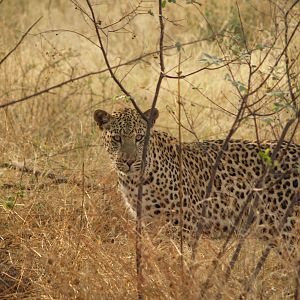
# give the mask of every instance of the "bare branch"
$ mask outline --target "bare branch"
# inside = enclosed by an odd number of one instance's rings
[[[160,60],[161,72],[163,73],[165,69],[164,62],[163,52],[164,34],[164,24],[162,10],[162,2],[163,1],[159,0],[159,14],[160,32],[160,39],[159,43],[160,47]]]
[[[183,79],[192,75],[194,75],[200,72],[205,70],[210,71],[217,70],[227,66],[231,64],[240,59],[240,57],[238,57],[234,59],[229,61],[222,65],[221,66],[213,67],[206,66],[192,72],[186,74],[174,76],[169,75],[165,74],[164,76],[169,79]]]
[[[284,48],[280,54],[278,56],[269,73],[257,87],[252,90],[249,94],[249,96],[252,95],[262,88],[267,81],[270,77],[272,74],[273,69],[278,65],[285,52],[292,40],[300,25],[300,20],[299,20],[293,31]]]
[[[73,82],[92,76],[101,74],[109,71],[109,68],[105,68],[105,69],[97,71],[84,74],[59,83],[55,85],[49,87],[33,94],[14,100],[9,101],[0,105],[0,109],[3,108],[22,102],[51,91]],[[158,51],[153,51],[142,55],[132,59],[124,63],[121,63],[117,65],[113,66],[110,67],[111,70],[115,70],[115,69],[136,63],[136,62],[144,59],[145,58],[159,53],[159,49]],[[200,40],[196,40],[183,44],[183,46],[186,46],[194,44],[208,39],[198,39]],[[174,46],[165,46],[164,49],[166,50],[170,50],[176,48],[175,44]]]
[[[178,142],[179,140],[178,148],[179,170],[179,191],[180,213],[180,247],[181,257],[180,255],[181,261],[181,270],[182,282],[184,282],[183,271],[184,271],[183,266],[184,261],[183,260],[183,213],[184,215],[183,208],[183,195],[184,197],[183,190],[183,170],[182,149],[182,136],[181,115],[181,109],[182,105],[181,98],[181,85],[180,78],[178,78],[177,83],[177,91],[178,113]],[[178,75],[180,75],[181,71],[180,66],[181,68],[181,53],[179,49],[178,58]]]
[[[142,117],[143,115],[143,114],[140,109],[136,103],[134,98],[133,97],[125,88],[120,81],[116,78],[115,74],[112,70],[106,53],[104,47],[100,34],[97,24],[97,21],[95,16],[94,11],[91,4],[89,0],[86,0],[87,3],[89,7],[92,17],[93,22],[100,46],[100,48],[102,52],[103,57],[108,68],[108,70],[111,76],[115,82],[119,87],[123,93],[127,96],[132,103],[134,107],[139,113]]]
[[[295,108],[297,108],[296,100],[292,85],[292,80],[289,65],[290,61],[288,53],[288,44],[289,46],[288,39],[288,33],[289,27],[288,20],[288,16],[290,12],[293,8],[299,1],[300,0],[296,0],[287,11],[284,16],[284,26],[285,24],[284,31],[285,49],[284,53],[285,59],[285,64],[287,80],[290,97]]]
[[[64,29],[50,29],[52,30],[48,30],[39,32],[32,34],[31,35],[35,36],[48,33],[55,33],[57,35],[61,34],[59,33],[64,33],[64,32],[68,33],[72,33],[77,35],[87,40],[95,46],[99,48],[101,47],[96,43],[90,39],[90,38],[83,34],[74,30]]]
[[[227,238],[213,263],[214,268],[212,273],[215,272],[218,260],[223,256],[225,252],[229,242],[234,232],[244,213],[248,207],[251,199],[253,196],[255,197],[253,203],[251,204],[251,208],[250,212],[247,216],[246,221],[242,229],[242,237],[237,246],[232,257],[225,273],[225,281],[228,280],[232,270],[234,267],[240,252],[241,248],[245,241],[245,237],[251,225],[257,207],[259,200],[259,195],[254,191],[263,187],[264,180],[267,175],[269,171],[270,167],[265,167],[263,174],[257,179],[253,189],[248,195],[244,205],[243,206],[231,229]],[[276,145],[274,149],[271,157],[272,161],[274,161],[290,127],[295,121],[300,119],[300,111],[299,109],[294,118],[290,119],[286,124]],[[204,285],[204,288],[200,292],[200,296],[204,297],[206,290],[205,290],[209,283],[212,274],[211,274],[209,275]],[[285,172],[282,176],[288,175]],[[287,213],[290,214],[290,209]],[[279,181],[282,178],[278,178]],[[283,220],[282,218],[282,223],[284,224]],[[219,293],[217,299],[220,295]],[[286,215],[285,214],[284,219]]]
[[[0,60],[0,66],[20,45],[31,30],[42,18],[41,16],[40,18],[31,25],[22,36],[21,38],[15,46]],[[2,3],[1,1],[0,5]]]
[[[156,88],[155,94],[153,100],[149,119],[147,123],[147,127],[145,136],[144,141],[142,157],[140,177],[140,182],[138,188],[138,194],[136,206],[137,208],[136,233],[137,231],[136,244],[136,255],[137,277],[137,299],[142,300],[143,298],[142,284],[143,280],[142,273],[142,252],[141,248],[142,242],[142,202],[143,190],[144,176],[146,168],[146,163],[148,146],[150,141],[150,131],[154,117],[155,107],[157,102],[161,84],[164,76],[163,71],[164,73],[163,43],[164,35],[164,26],[162,12],[162,1],[158,0],[159,9],[160,31],[160,47],[159,51],[160,59],[160,64],[161,68],[159,78],[157,83]]]

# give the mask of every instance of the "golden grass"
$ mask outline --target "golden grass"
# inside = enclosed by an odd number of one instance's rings
[[[17,161],[44,172],[50,171],[69,179],[69,183],[57,184],[45,176],[38,176],[6,168],[0,168],[0,299],[134,299],[136,295],[135,252],[135,223],[127,214],[116,186],[116,176],[111,168],[92,117],[95,107],[110,110],[125,103],[120,100],[111,100],[120,93],[108,74],[104,73],[68,85],[19,104],[0,111],[0,163]],[[70,1],[44,1],[5,1],[0,4],[0,58],[11,49],[25,29],[43,14],[43,18],[13,55],[0,68],[0,87],[1,103],[30,94],[74,76],[105,68],[99,49],[83,38],[69,32],[44,32],[55,29],[65,29],[76,30],[92,38],[96,35]],[[193,277],[190,271],[191,264],[189,250],[185,249],[185,267],[182,274],[178,245],[162,234],[157,233],[145,238],[143,246],[144,290],[146,299],[196,299],[198,289],[210,273],[212,261],[220,249],[222,241],[201,240]],[[226,69],[213,72],[203,72],[181,83],[186,110],[195,123],[194,127],[200,139],[225,137],[233,119],[221,111],[192,87],[191,83],[220,105],[232,111],[238,100],[231,85],[224,80]],[[110,34],[110,58],[113,64],[126,61],[143,53],[157,49],[158,24],[156,19],[147,14],[138,16],[128,28],[137,34]],[[291,290],[294,283],[293,269],[272,253],[254,285],[250,299],[285,299],[287,291]],[[147,63],[140,63],[128,74],[133,65],[120,69],[116,73],[119,78],[125,77],[124,84],[138,99],[138,103],[144,108],[148,108],[155,88],[159,67],[157,58],[146,58]],[[168,23],[166,39],[166,44],[170,45],[177,41],[184,42],[208,36],[208,31],[204,21],[193,7],[181,3],[183,7],[168,5],[165,11],[170,19],[185,19],[178,28]],[[263,248],[256,240],[248,240],[230,280],[222,289],[223,299],[237,299]],[[176,81],[166,80],[163,85],[158,105],[161,116],[157,127],[177,134],[176,123],[169,114],[176,98]],[[203,9],[212,19],[217,29],[222,27],[227,22],[236,22],[236,15],[231,13],[235,6],[235,1],[203,1]],[[182,58],[189,59],[181,66],[185,73],[194,70],[202,53],[219,54],[218,46],[209,42],[202,42],[186,48]],[[256,35],[257,26],[268,26],[270,19],[249,12],[249,6],[241,2],[240,7],[252,44],[268,38],[267,33]],[[124,10],[128,11],[137,1],[102,1],[97,12],[103,23],[116,20]],[[224,266],[215,274],[214,283],[207,292],[207,300],[217,293],[225,267],[236,243],[234,241],[220,264]],[[244,123],[234,137],[255,138],[252,120]],[[176,66],[177,58],[176,50],[167,52],[166,60],[167,70]],[[259,120],[261,139],[270,138],[269,127],[263,120]],[[245,77],[245,71],[238,67],[234,70],[239,79]],[[253,1],[262,11],[267,11],[267,4]],[[188,133],[184,133],[186,141],[194,138]],[[155,10],[155,4],[148,2],[149,9]],[[285,120],[287,116],[283,114],[280,120]],[[300,142],[299,134],[294,141]],[[275,126],[275,130],[280,131],[280,127]]]

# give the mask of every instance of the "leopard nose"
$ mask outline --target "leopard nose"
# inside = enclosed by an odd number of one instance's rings
[[[127,162],[127,164],[130,168],[131,166],[131,165],[136,161],[132,159],[128,159]]]

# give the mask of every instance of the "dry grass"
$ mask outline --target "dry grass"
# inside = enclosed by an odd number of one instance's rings
[[[44,172],[50,171],[69,179],[68,183],[58,184],[45,176],[38,176],[6,168],[0,168],[0,299],[132,299],[136,297],[134,221],[128,216],[116,187],[116,178],[101,144],[99,133],[92,120],[92,114],[95,108],[105,108],[109,110],[124,104],[121,100],[110,100],[121,93],[105,72],[68,85],[19,104],[0,111],[0,164],[11,161],[17,161]],[[39,17],[44,17],[13,55],[0,68],[0,87],[1,103],[27,95],[77,75],[105,68],[99,49],[78,35],[67,32],[44,32],[56,29],[66,29],[75,30],[93,38],[95,34],[71,2],[55,0],[44,1],[6,0],[0,4],[0,57],[15,45],[22,32]],[[189,250],[185,250],[185,269],[182,275],[178,245],[160,232],[144,240],[144,292],[147,299],[195,299],[197,291],[210,272],[212,260],[222,245],[221,241],[201,240],[197,263],[193,267],[195,274],[191,278]],[[201,139],[224,137],[231,125],[232,119],[193,89],[190,83],[198,87],[217,103],[232,111],[238,100],[231,85],[224,80],[226,69],[213,72],[202,72],[182,84],[186,110],[195,124],[194,128]],[[147,14],[138,16],[128,28],[137,34],[110,34],[110,58],[113,64],[125,61],[156,49],[158,36],[155,30],[149,32],[148,28],[158,28],[158,24],[154,17]],[[250,299],[287,299],[287,295],[294,283],[293,270],[288,264],[272,253],[254,285]],[[149,105],[149,100],[153,95],[159,68],[155,58],[151,56],[146,63],[138,63],[130,73],[131,66],[117,70],[118,78],[125,76],[124,84],[138,99],[139,104],[146,109]],[[179,27],[168,25],[166,44],[172,44],[176,41],[184,42],[207,36],[208,28],[193,7],[187,5],[182,8],[168,4],[166,12],[169,18],[185,19]],[[262,251],[263,247],[257,240],[248,240],[230,280],[222,290],[223,299],[237,299],[244,284]],[[166,80],[163,86],[158,106],[161,113],[159,127],[174,133],[177,125],[168,112],[176,100],[176,81]],[[203,2],[205,11],[212,19],[217,30],[229,22],[236,22],[236,16],[232,12],[235,6],[234,1]],[[252,44],[268,40],[268,33],[255,34],[257,26],[267,27],[271,21],[242,2],[240,7]],[[216,45],[210,42],[203,42],[186,48],[183,57],[190,58],[181,66],[185,73],[194,69],[201,54],[206,52],[218,55],[219,51]],[[137,1],[102,1],[98,12],[103,22],[113,21]],[[255,138],[253,123],[246,121],[234,137]],[[211,299],[216,294],[221,283],[222,273],[221,269],[215,276],[215,285],[208,290],[207,299]],[[167,69],[175,67],[177,59],[176,50],[171,50],[166,57]],[[270,138],[269,126],[262,120],[258,120],[261,138]],[[280,123],[288,117],[283,113],[275,122],[274,130],[280,132]],[[234,241],[221,262],[225,265],[234,249]],[[263,11],[268,11],[267,3],[253,2]],[[244,69],[236,67],[235,73],[243,79]],[[184,134],[187,141],[193,138],[188,132]],[[299,134],[294,141],[300,142]]]

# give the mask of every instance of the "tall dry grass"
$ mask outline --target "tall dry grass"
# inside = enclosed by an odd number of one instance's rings
[[[115,98],[121,93],[106,73],[80,80],[0,111],[0,164],[17,161],[45,173],[41,176],[6,168],[0,168],[0,299],[132,299],[136,298],[135,247],[134,221],[128,216],[116,187],[116,175],[111,168],[92,117],[95,108],[113,109],[129,103]],[[0,5],[0,58],[12,48],[25,30],[42,15],[43,17],[20,46],[0,67],[0,99],[2,103],[28,95],[73,77],[106,68],[99,49],[75,31],[96,41],[95,34],[86,19],[71,2],[58,0],[46,1],[4,0]],[[190,275],[190,249],[185,249],[184,282],[181,275],[180,256],[177,244],[161,232],[156,232],[145,239],[143,249],[145,286],[144,291],[146,299],[195,299],[197,291],[210,272],[211,263],[220,247],[222,241],[201,240],[194,276]],[[234,112],[238,99],[231,84],[225,79],[226,70],[204,71],[182,83],[182,93],[185,109],[200,139],[225,137],[233,118],[210,102],[202,93],[224,108]],[[145,2],[146,12],[136,17],[127,27],[127,32],[110,34],[109,57],[113,65],[158,49],[158,21],[146,11],[156,12],[156,3]],[[272,253],[254,285],[250,299],[287,299],[294,282],[293,271],[287,262]],[[179,5],[168,4],[165,12],[169,20],[181,20],[178,26],[167,22],[166,45],[210,37],[210,32],[205,22],[193,6],[177,1]],[[148,108],[153,95],[159,68],[156,56],[152,55],[139,63],[118,69],[116,73],[143,108]],[[239,3],[247,34],[252,45],[266,43],[271,39],[269,27],[273,20],[268,16],[269,2],[248,1]],[[248,239],[230,280],[222,289],[223,299],[237,299],[263,248],[256,239]],[[205,1],[200,8],[212,22],[216,31],[229,26],[233,31],[238,23],[235,1]],[[177,125],[170,113],[176,99],[176,81],[166,79],[163,84],[158,105],[161,115],[157,128],[177,134]],[[193,71],[200,64],[198,60],[204,52],[217,56],[221,54],[216,44],[209,40],[183,48],[181,69],[185,72]],[[137,1],[101,1],[95,10],[103,23],[111,23],[137,5]],[[246,120],[234,137],[255,139],[253,122]],[[166,52],[167,71],[177,65],[177,54],[176,49]],[[269,123],[258,119],[261,139],[271,138]],[[207,292],[207,299],[212,299],[221,283],[222,274],[216,273],[213,286]],[[279,133],[281,123],[289,116],[284,113],[274,119],[274,131]],[[69,179],[67,183],[58,183],[47,177],[47,171]],[[245,75],[243,67],[237,66],[233,72],[242,80]],[[235,241],[221,261],[224,267],[233,250]],[[184,140],[193,140],[191,133],[184,132]],[[299,42],[299,33],[292,47]],[[299,133],[294,140],[300,142]]]

